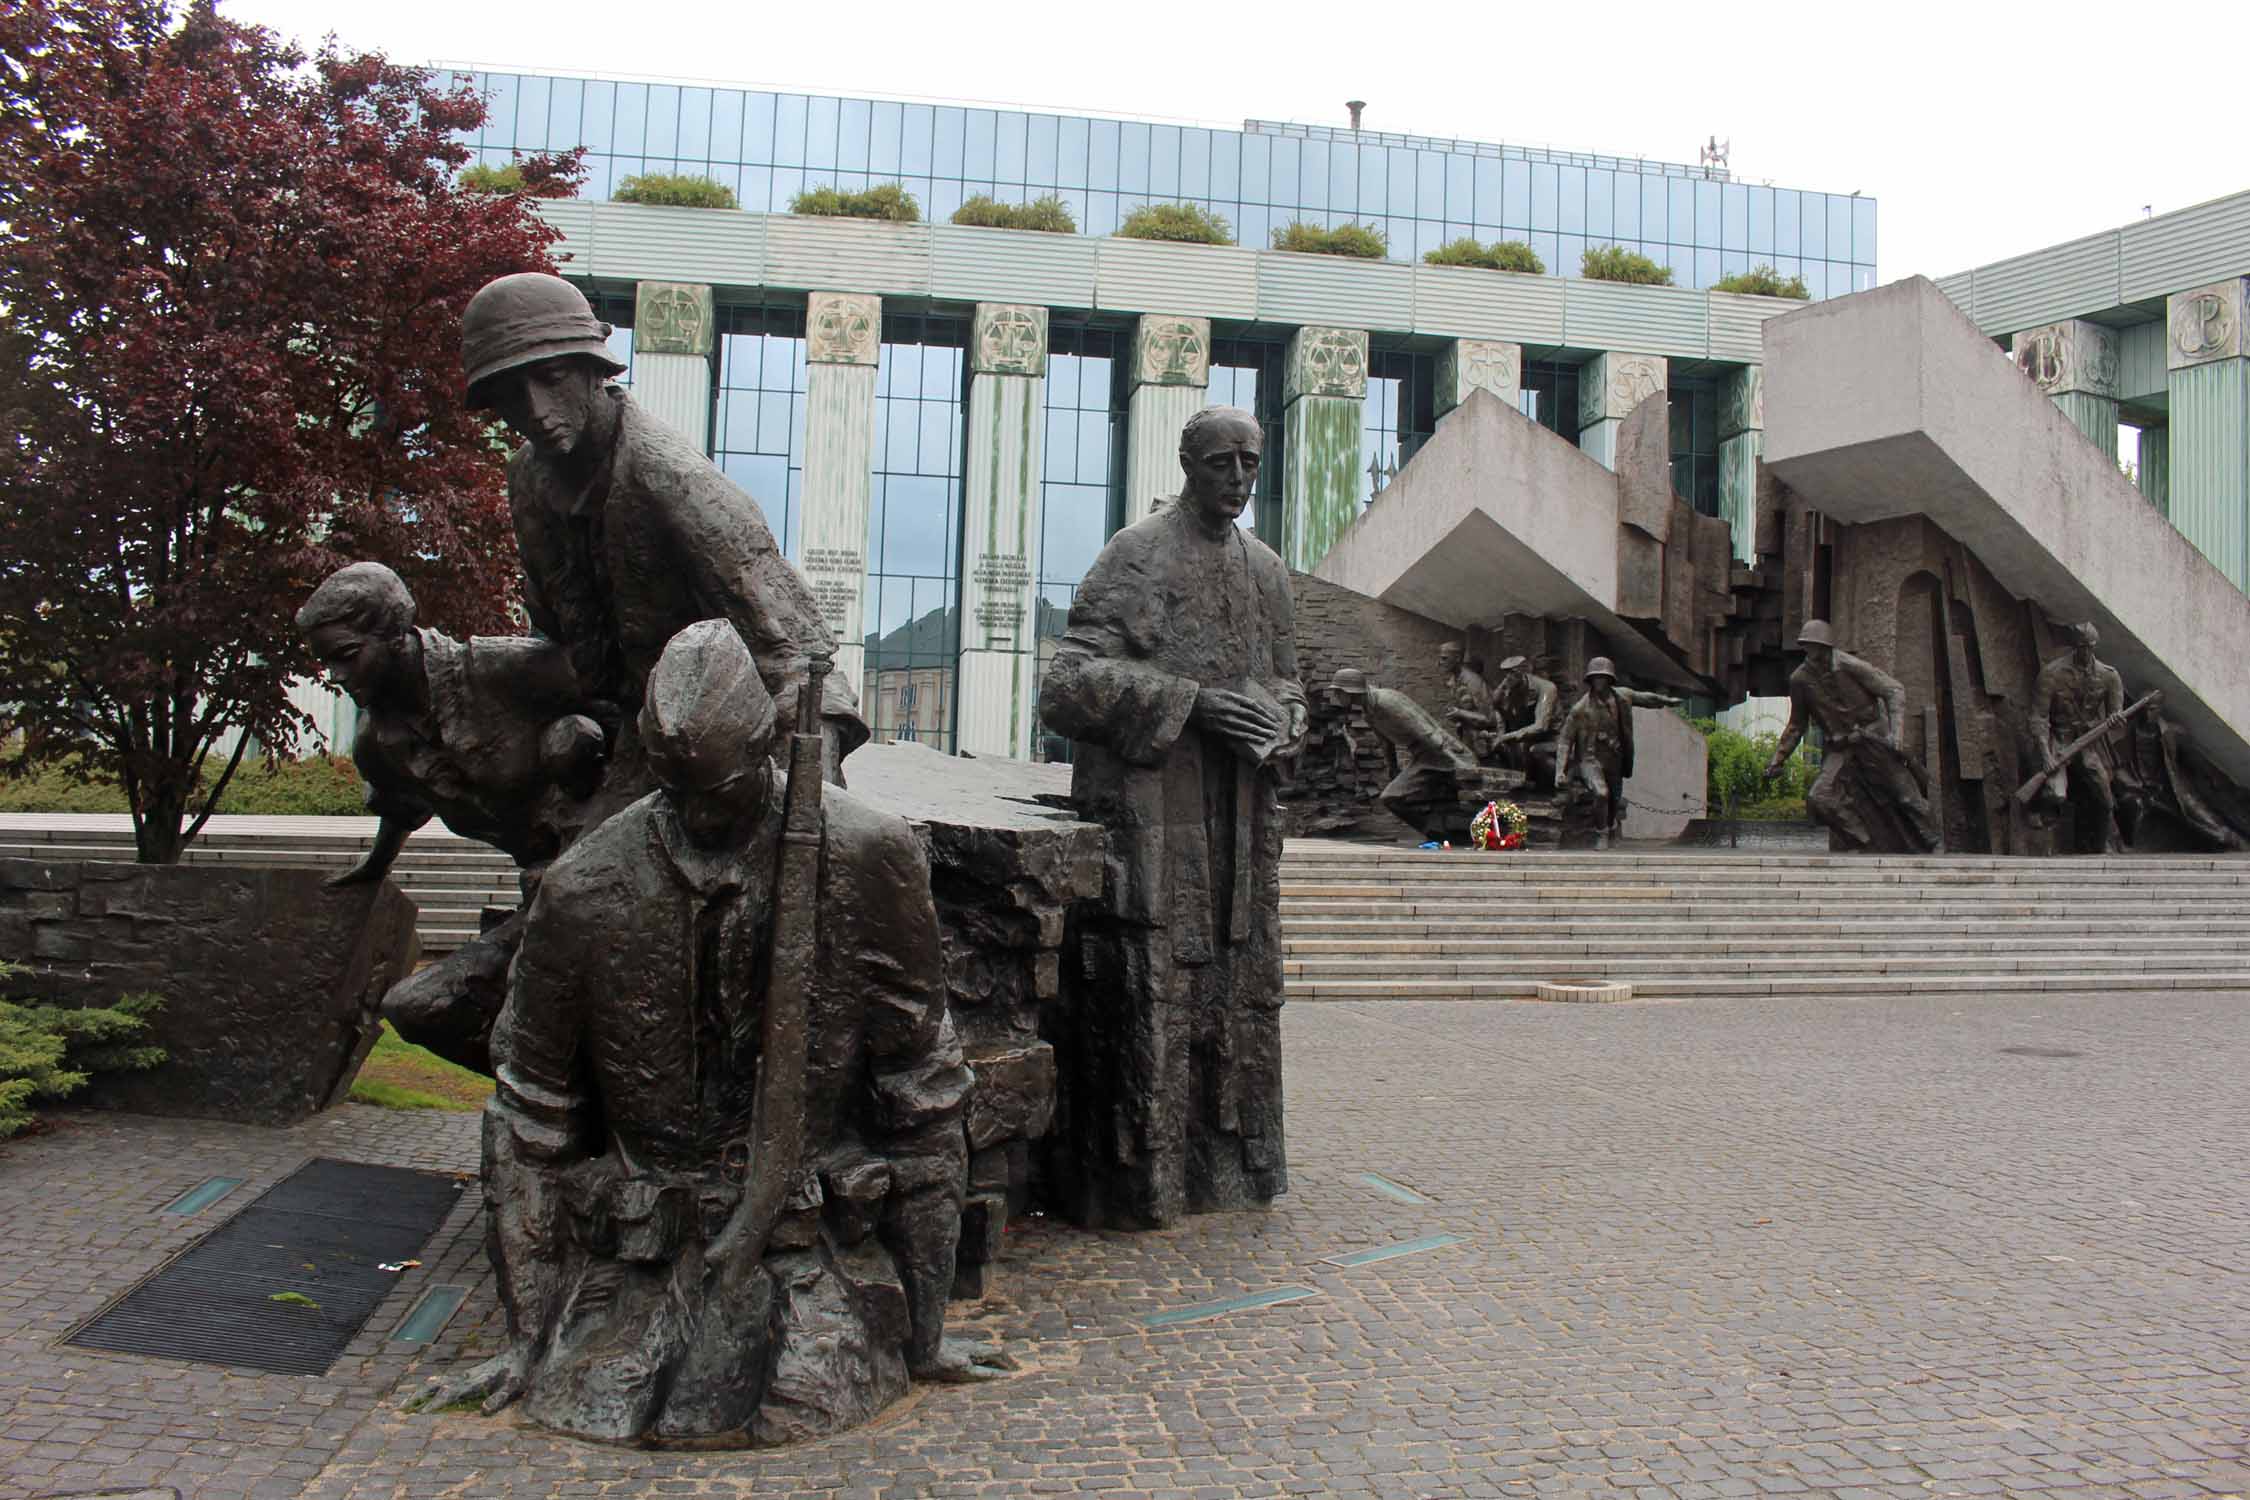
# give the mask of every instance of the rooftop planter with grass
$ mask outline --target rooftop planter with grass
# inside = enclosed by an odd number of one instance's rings
[[[1300,220],[1274,228],[1271,238],[1273,250],[1295,253],[1330,255],[1375,260],[1388,257],[1388,238],[1383,231],[1355,221],[1328,228]]]
[[[1068,204],[1058,195],[1049,195],[1021,204],[1004,204],[988,195],[980,194],[969,198],[951,215],[951,223],[962,226],[1002,228],[1061,234],[1076,233],[1077,224]]]
[[[917,223],[922,218],[919,204],[901,182],[879,183],[863,190],[848,191],[827,185],[810,188],[795,195],[790,204],[791,213],[802,216],[857,218],[899,223]]]
[[[1800,276],[1784,278],[1770,265],[1759,264],[1747,271],[1723,277],[1712,285],[1712,290],[1729,293],[1775,297],[1799,300],[1810,300],[1809,287]]]
[[[1470,267],[1537,275],[1546,274],[1546,265],[1525,241],[1505,240],[1483,243],[1469,237],[1461,237],[1423,255],[1424,263],[1441,266]]]
[[[1191,202],[1146,204],[1132,211],[1114,233],[1120,238],[1220,245],[1235,244],[1231,226],[1225,218]]]
[[[735,210],[738,205],[734,190],[708,177],[690,174],[643,173],[628,176],[619,181],[612,195],[613,201],[647,205]]]
[[[1646,256],[1612,245],[1587,248],[1582,255],[1581,274],[1583,279],[1646,285],[1669,286],[1673,284],[1672,268],[1659,265]]]

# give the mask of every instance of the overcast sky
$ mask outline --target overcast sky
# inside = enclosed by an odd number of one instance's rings
[[[1235,126],[1247,117],[1344,124],[1344,99],[1365,98],[1367,127],[1689,161],[1710,135],[1729,142],[1738,180],[1877,197],[1880,279],[1945,274],[2250,187],[2236,1],[2109,5],[1861,0],[1548,6],[1360,0],[1355,4],[1022,4],[896,0],[718,5],[677,0],[544,0],[538,5],[429,0],[224,0],[224,11],[313,44],[324,34],[410,62],[444,61],[1118,113]]]

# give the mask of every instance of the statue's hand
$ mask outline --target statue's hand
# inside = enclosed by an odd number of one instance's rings
[[[488,1359],[462,1373],[449,1378],[432,1377],[432,1387],[407,1402],[406,1411],[435,1412],[467,1401],[479,1401],[481,1414],[491,1416],[511,1404],[523,1394],[528,1380],[529,1350],[513,1349]]]
[[[1001,1378],[1019,1369],[1018,1363],[1000,1349],[959,1338],[944,1338],[937,1349],[927,1358],[917,1363],[911,1371],[915,1379],[940,1383],[968,1383]]]
[[[1206,731],[1246,745],[1253,745],[1281,735],[1285,727],[1272,711],[1248,695],[1227,689],[1206,687],[1199,690],[1192,716]]]
[[[1778,759],[1770,761],[1763,769],[1762,774],[1763,778],[1769,780],[1775,779],[1782,775],[1784,768],[1784,763]]]

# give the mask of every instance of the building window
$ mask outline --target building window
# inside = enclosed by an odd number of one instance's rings
[[[1716,384],[1708,379],[1682,379],[1671,382],[1668,391],[1673,490],[1699,514],[1709,516],[1719,515],[1719,483]]]
[[[1040,679],[1064,630],[1077,587],[1122,518],[1127,395],[1123,388],[1132,342],[1131,329],[1108,329],[1057,320],[1051,323],[1042,450],[1039,571],[1035,627]],[[1034,758],[1060,762],[1070,759],[1068,740],[1042,733]]]
[[[954,746],[954,675],[959,649],[958,594],[965,427],[965,317],[886,311],[877,381],[874,472],[866,553],[868,564],[862,709],[877,740],[915,740],[950,752]]]
[[[1362,509],[1394,479],[1434,431],[1434,356],[1401,348],[1377,349],[1370,351],[1366,399],[1363,407],[1361,472],[1365,480]]]
[[[807,375],[803,306],[723,305],[718,309],[720,362],[712,436],[713,461],[760,504],[786,556],[795,562],[800,554]]]

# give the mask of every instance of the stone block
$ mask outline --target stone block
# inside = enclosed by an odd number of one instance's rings
[[[1055,1106],[1056,1071],[1053,1047],[1044,1041],[996,1054],[969,1058],[977,1080],[966,1110],[967,1137],[972,1152],[1012,1139],[1031,1139],[1046,1134]]]
[[[151,1023],[152,1041],[166,1050],[168,1060],[147,1072],[98,1075],[81,1097],[87,1103],[153,1114],[211,1117],[260,1124],[292,1124],[343,1098],[375,1038],[381,996],[413,968],[417,953],[413,904],[392,884],[329,889],[315,869],[105,864],[79,866],[104,887],[103,913],[34,923],[28,972],[13,988],[22,995],[63,1004],[106,1005],[126,993],[155,993],[165,1002]],[[58,864],[0,858],[0,905],[14,896],[56,891]]]
[[[972,1194],[964,1202],[961,1213],[960,1261],[972,1264],[988,1264],[1000,1259],[1008,1216],[1008,1202],[1003,1194]]]

